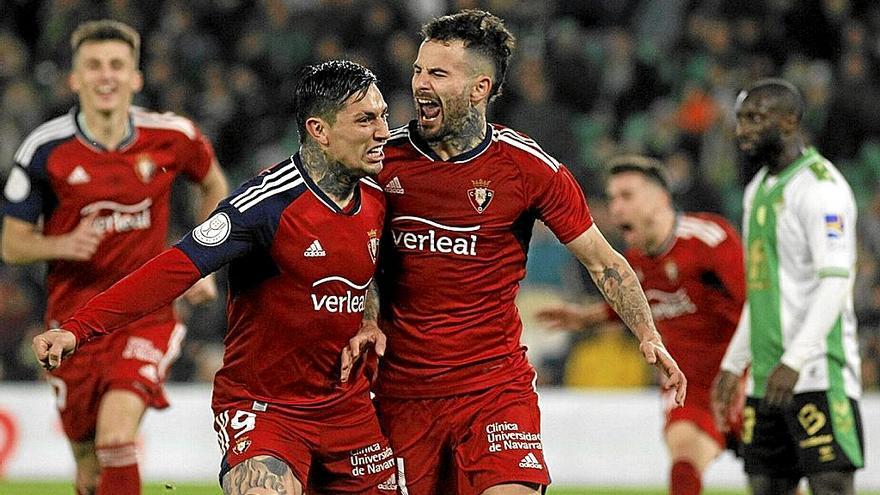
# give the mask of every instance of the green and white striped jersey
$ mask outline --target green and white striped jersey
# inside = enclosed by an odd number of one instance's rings
[[[794,392],[833,390],[853,398],[860,397],[860,364],[852,295],[856,256],[856,207],[852,190],[840,172],[813,148],[809,148],[804,154],[778,175],[769,175],[766,167],[761,169],[746,187],[744,198],[744,228],[748,314],[749,331],[752,368],[748,394],[763,398],[768,376],[800,331],[810,306],[823,303],[814,297],[822,277],[842,277],[848,280],[846,302],[824,341],[808,350]]]

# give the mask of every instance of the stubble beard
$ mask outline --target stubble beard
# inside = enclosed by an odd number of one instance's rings
[[[479,144],[483,138],[484,122],[479,110],[470,104],[465,95],[449,102],[448,108],[444,108],[444,122],[438,131],[432,135],[426,135],[423,128],[422,135],[429,145],[434,146],[441,145],[445,147],[459,150],[463,152],[471,149]]]

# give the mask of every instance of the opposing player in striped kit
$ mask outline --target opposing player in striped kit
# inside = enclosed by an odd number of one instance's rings
[[[118,324],[166,303],[202,277],[228,264],[230,285],[225,357],[214,381],[215,426],[223,453],[219,479],[226,495],[323,493],[388,494],[396,492],[393,455],[378,426],[363,359],[345,383],[340,382],[339,355],[359,329],[364,312],[366,291],[374,275],[385,212],[384,192],[366,175],[375,175],[382,168],[383,147],[389,135],[386,119],[387,107],[370,70],[351,62],[333,61],[306,68],[295,87],[296,122],[302,138],[299,152],[239,187],[208,219],[177,244],[92,301],[60,326],[63,330],[46,332],[33,339],[38,359],[51,368],[78,343],[111,332]],[[378,341],[377,351],[381,353],[385,341]]]
[[[131,27],[115,21],[102,20],[81,24],[71,36],[73,64],[69,82],[80,103],[67,114],[49,121],[32,132],[17,151],[13,168],[4,189],[2,253],[5,263],[48,262],[46,325],[51,328],[72,315],[76,309],[163,250],[166,244],[172,183],[180,175],[199,185],[199,222],[205,217],[229,191],[210,144],[192,122],[176,115],[155,113],[130,105],[143,82],[138,68],[140,37]],[[64,431],[71,444],[77,468],[75,485],[78,494],[140,494],[140,482],[134,441],[146,409],[168,407],[162,386],[167,371],[178,355],[185,330],[175,319],[170,303],[120,329],[113,337],[84,346],[71,361],[50,374]],[[204,279],[186,295],[194,304],[217,296],[213,279]]]
[[[655,159],[636,155],[624,155],[612,159],[607,165],[609,177],[606,182],[609,212],[628,247],[624,254],[638,275],[644,289],[659,331],[688,379],[688,400],[684,407],[674,409],[672,400],[664,400],[666,416],[664,435],[671,459],[669,494],[674,495],[696,495],[702,492],[702,476],[708,466],[728,445],[727,433],[737,425],[737,409],[721,428],[716,426],[710,403],[710,388],[740,315],[745,297],[742,245],[734,228],[720,216],[709,213],[676,212],[662,163]],[[536,315],[551,328],[578,330],[619,318],[606,303],[597,302],[591,305],[562,304],[543,308]]]
[[[413,67],[412,88],[418,119],[393,132],[386,150],[387,160],[379,180],[387,195],[389,213],[381,280],[382,328],[387,334],[389,349],[381,363],[376,392],[380,420],[397,456],[400,491],[404,494],[538,494],[550,481],[540,436],[540,417],[534,385],[535,373],[520,342],[522,326],[514,301],[524,270],[529,240],[534,220],[542,219],[585,265],[606,297],[639,337],[645,358],[669,376],[665,386],[676,390],[676,403],[684,403],[685,378],[665,349],[653,323],[647,301],[631,268],[594,226],[584,195],[569,171],[523,134],[486,121],[487,104],[501,91],[514,41],[500,19],[483,11],[465,11],[433,20],[423,28],[424,39]]]
[[[860,364],[852,294],[856,255],[856,206],[850,186],[834,165],[809,146],[800,126],[805,104],[797,88],[782,79],[761,80],[740,94],[736,104],[738,145],[745,158],[760,168],[746,188],[744,199],[744,226],[747,302],[735,334],[726,353],[713,390],[713,400],[720,416],[727,408],[739,374],[751,362],[742,433],[745,467],[752,490],[755,495],[794,494],[801,477],[807,477],[813,495],[854,494],[854,471],[864,465],[863,439],[857,401],[860,396]]]

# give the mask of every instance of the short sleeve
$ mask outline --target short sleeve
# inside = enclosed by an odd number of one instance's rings
[[[32,223],[36,223],[46,207],[51,203],[50,198],[54,197],[44,166],[38,166],[24,167],[16,163],[10,173],[4,188],[4,200],[1,213]]]
[[[212,146],[208,138],[202,134],[200,130],[194,126],[195,130],[195,134],[192,139],[188,138],[184,141],[180,155],[182,160],[181,167],[181,172],[192,181],[197,183],[202,181],[208,173],[211,165],[215,159],[215,154]]]
[[[558,169],[541,191],[536,191],[533,202],[534,207],[537,211],[539,217],[557,237],[561,243],[567,244],[586,231],[594,224],[585,196],[573,176],[565,166],[559,165]]]

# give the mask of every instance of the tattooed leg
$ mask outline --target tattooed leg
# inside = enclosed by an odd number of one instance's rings
[[[223,478],[222,487],[224,495],[303,495],[303,487],[300,481],[296,479],[288,465],[275,457],[267,456],[256,456],[236,465]]]

